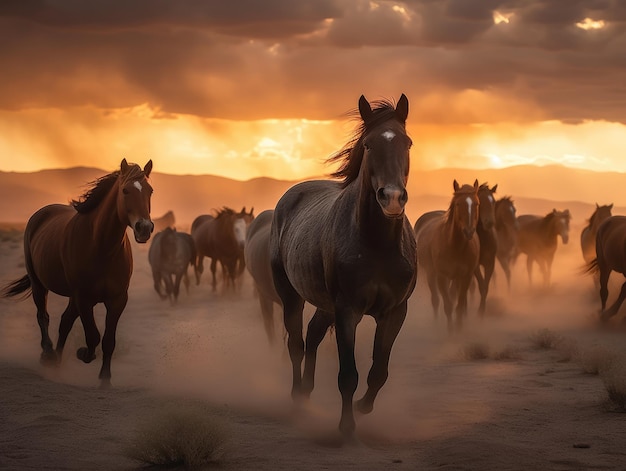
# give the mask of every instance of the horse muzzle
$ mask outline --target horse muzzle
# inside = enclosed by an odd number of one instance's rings
[[[408,195],[406,190],[392,185],[388,185],[377,190],[376,194],[376,198],[385,217],[392,219],[402,218],[404,216],[405,206],[408,199]]]
[[[152,221],[148,219],[141,219],[135,223],[132,227],[134,235],[136,242],[141,243],[146,243],[149,239],[154,229],[154,225]]]

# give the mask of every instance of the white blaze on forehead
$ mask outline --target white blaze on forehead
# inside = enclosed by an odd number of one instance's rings
[[[494,199],[492,195],[488,195],[488,199],[492,204],[494,201]]]
[[[467,196],[466,201],[468,205],[468,211],[470,220],[471,222],[472,216],[472,206],[473,202],[471,198]]]
[[[233,228],[235,237],[238,243],[243,246],[245,241],[246,233],[246,224],[244,219],[238,217],[233,224]]]
[[[139,181],[135,181],[133,184],[133,186],[139,190],[141,193],[142,189],[142,186],[140,182]]]
[[[391,141],[396,135],[393,131],[389,130],[386,131],[382,133],[382,135],[386,140]]]

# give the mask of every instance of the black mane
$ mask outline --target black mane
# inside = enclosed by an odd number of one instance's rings
[[[87,184],[90,188],[77,200],[73,199],[69,203],[80,213],[88,213],[95,209],[112,189],[121,173],[119,169],[109,174],[99,178]],[[134,178],[138,179],[146,175],[138,165],[132,165],[129,169],[126,179]]]
[[[397,118],[395,110],[395,105],[389,100],[380,100],[372,102],[372,118],[368,120],[367,124],[361,120],[358,110],[354,110],[347,115],[354,120],[358,119],[362,121],[355,130],[352,137],[344,146],[341,150],[334,154],[326,160],[326,164],[341,162],[341,167],[330,175],[334,178],[343,178],[342,186],[345,187],[353,181],[357,179],[360,169],[364,153],[364,147],[362,141],[366,133],[385,122],[394,119],[400,122]]]

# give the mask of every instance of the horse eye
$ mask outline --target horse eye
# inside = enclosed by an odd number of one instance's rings
[[[129,194],[129,190],[125,188],[123,188],[123,194],[127,195]]]
[[[370,145],[366,143],[363,143],[363,145],[365,149],[366,150],[370,150]]]

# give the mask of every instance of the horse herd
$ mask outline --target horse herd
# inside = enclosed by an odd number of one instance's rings
[[[332,180],[314,180],[296,184],[281,197],[274,208],[254,216],[253,210],[223,208],[213,215],[204,214],[194,219],[190,233],[175,231],[172,213],[153,236],[148,254],[156,293],[176,303],[181,282],[189,288],[188,267],[193,266],[196,283],[200,283],[204,257],[211,258],[212,288],[216,287],[216,270],[219,261],[225,285],[233,285],[246,268],[255,282],[268,339],[274,341],[273,303],[281,305],[292,369],[291,397],[297,402],[307,399],[313,391],[317,349],[329,328],[334,325],[339,358],[338,384],[342,400],[339,430],[349,439],[355,431],[354,407],[364,414],[372,411],[377,394],[387,380],[391,349],[407,315],[407,303],[416,285],[418,267],[430,290],[433,310],[436,314],[441,299],[450,330],[461,325],[467,311],[467,297],[471,284],[476,282],[480,296],[479,313],[485,312],[490,283],[497,259],[510,285],[511,265],[520,253],[526,255],[529,282],[534,262],[538,264],[545,284],[550,283],[551,269],[559,235],[564,243],[568,243],[570,212],[553,210],[545,216],[517,215],[511,197],[495,198],[497,185],[454,183],[450,207],[422,214],[412,227],[405,213],[411,141],[405,130],[410,103],[404,94],[395,104],[386,100],[371,103],[361,95],[355,116],[359,121],[353,138],[329,160],[340,165]],[[103,387],[110,386],[110,369],[118,320],[127,303],[133,253],[125,230],[130,227],[137,242],[146,243],[155,227],[150,214],[152,160],[142,168],[123,159],[118,170],[95,181],[81,198],[70,205],[49,205],[34,213],[23,232],[26,275],[3,288],[4,298],[32,292],[41,333],[42,363],[59,363],[67,336],[78,316],[82,321],[87,346],[79,349],[76,356],[87,364],[92,361],[101,338],[92,314],[95,303],[104,303],[106,310],[105,331],[102,340],[103,361],[99,376]],[[599,206],[580,237],[588,271],[598,271],[604,319],[614,315],[626,295],[626,282],[616,303],[605,312],[607,275],[613,270],[626,274],[626,217],[611,216],[611,206]],[[371,315],[376,323],[371,366],[364,395],[353,405],[358,379],[355,357],[355,329],[364,315]],[[48,334],[49,317],[46,305],[48,290],[70,298],[61,319],[56,349]],[[306,301],[316,308],[303,339],[303,308]],[[451,316],[456,310],[456,327]]]

